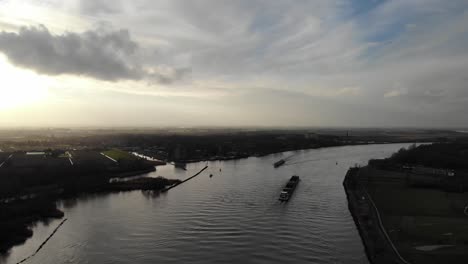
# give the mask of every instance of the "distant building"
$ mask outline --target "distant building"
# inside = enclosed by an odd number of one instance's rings
[[[462,192],[466,190],[467,185],[463,181],[462,177],[456,177],[455,178],[456,174],[454,170],[446,169],[439,169],[427,167],[419,166],[414,167],[408,166],[403,167],[406,171],[410,172],[407,177],[408,183],[410,186],[419,187],[423,187],[436,188],[441,189],[445,191],[456,192]]]
[[[437,176],[451,176],[449,177],[455,176],[455,174],[454,170],[446,169],[441,169],[426,167],[420,166],[416,166],[411,168],[411,172],[417,174],[423,174]]]

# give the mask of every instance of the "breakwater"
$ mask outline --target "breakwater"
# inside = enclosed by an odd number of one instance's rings
[[[162,192],[166,192],[171,189],[174,188],[179,185],[192,179],[200,174],[209,167],[207,165],[198,172],[194,175],[182,181],[176,183],[162,190]]]
[[[29,256],[23,259],[19,262],[17,264],[23,263],[27,261],[36,255],[44,246],[54,235],[58,230],[67,220],[67,218],[64,218],[59,224],[53,231],[40,245],[34,253],[33,253]]]

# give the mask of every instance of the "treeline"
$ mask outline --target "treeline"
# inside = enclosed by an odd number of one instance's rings
[[[56,196],[54,195],[45,195],[47,196],[42,196],[35,199],[21,200],[9,203],[2,203],[0,206],[0,253],[7,251],[12,245],[20,244],[24,242],[28,237],[32,236],[32,231],[30,228],[30,224],[41,219],[56,218],[62,218],[64,213],[57,209],[55,202]]]
[[[456,141],[458,142],[446,143],[436,143],[428,145],[421,145],[419,146],[413,145],[406,149],[402,148],[398,152],[394,153],[391,157],[383,160],[371,160],[368,164],[373,165],[379,163],[380,165],[391,166],[395,164],[407,164],[418,165],[435,168],[446,168],[460,170],[464,170],[468,169],[468,142],[464,141]]]
[[[161,149],[166,151],[169,160],[185,159],[187,160],[208,158],[216,156],[223,156],[236,155],[241,156],[264,155],[272,153],[292,150],[321,147],[325,147],[342,145],[341,140],[336,136],[318,135],[314,137],[307,137],[302,134],[292,134],[288,135],[276,134],[248,134],[241,133],[237,134],[203,135],[175,135],[171,136],[149,135],[129,135],[121,136],[126,145],[144,148],[157,146]]]

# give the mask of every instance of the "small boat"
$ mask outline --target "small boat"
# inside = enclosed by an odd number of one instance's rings
[[[286,185],[283,189],[280,194],[279,199],[281,202],[289,200],[292,194],[296,188],[299,181],[299,176],[295,175],[293,176],[292,176]]]
[[[181,169],[186,170],[186,163],[182,162],[174,162],[174,166],[177,168]]]
[[[282,159],[278,161],[273,164],[275,168],[277,168],[283,165],[284,165],[285,161],[286,160]]]

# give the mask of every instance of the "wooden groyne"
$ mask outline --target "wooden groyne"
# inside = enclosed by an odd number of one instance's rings
[[[411,264],[401,256],[389,237],[382,223],[378,210],[373,201],[371,196],[368,193],[364,184],[359,181],[359,168],[350,168],[347,173],[343,183],[347,197],[349,209],[357,227],[365,248],[366,253],[370,263],[375,264]]]
[[[173,185],[162,190],[161,192],[166,192],[171,189],[174,188],[179,185],[190,180],[195,177],[202,173],[202,172],[208,168],[208,165],[206,165],[206,166],[194,175],[180,182]]]
[[[35,252],[29,256],[25,258],[16,264],[24,263],[25,262],[36,255],[43,247],[52,237],[64,223],[66,220],[67,222],[67,218],[64,218],[59,224],[53,231],[46,239],[45,241],[41,243],[41,244]]]

